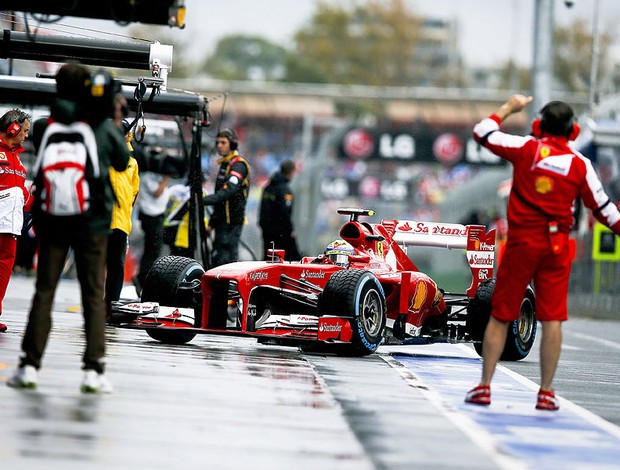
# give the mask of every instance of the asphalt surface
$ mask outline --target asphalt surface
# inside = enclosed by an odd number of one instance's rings
[[[532,419],[537,427],[542,419],[532,411],[535,385],[538,364],[536,350],[523,362],[509,364],[508,374],[520,373],[518,384],[503,385],[505,379],[498,378],[498,402],[481,414],[477,407],[462,404],[463,392],[478,380],[479,362],[468,345],[445,345],[379,349],[380,353],[361,359],[302,354],[297,348],[259,345],[253,339],[200,335],[187,346],[164,346],[150,339],[144,332],[108,327],[107,375],[116,388],[112,395],[84,395],[79,391],[83,342],[79,289],[75,280],[62,280],[56,297],[53,329],[39,376],[39,387],[33,391],[15,390],[0,384],[0,469],[97,469],[118,468],[147,469],[190,467],[233,469],[292,468],[367,469],[456,468],[537,468],[522,449],[515,452],[495,439],[479,420],[498,419],[514,404],[503,405],[502,390],[523,387],[523,410],[517,419]],[[617,357],[620,353],[617,322],[568,321],[556,387],[565,399],[559,415],[543,416],[542,423],[561,417],[564,433],[583,433],[583,423],[576,426],[565,422],[584,417],[608,443],[620,442],[619,420]],[[13,277],[5,300],[2,320],[9,325],[9,332],[0,335],[0,382],[5,382],[15,370],[33,289],[33,278]],[[577,468],[562,464],[563,448],[542,446],[552,467]],[[605,458],[591,468],[608,468]],[[438,373],[424,375],[436,367]]]

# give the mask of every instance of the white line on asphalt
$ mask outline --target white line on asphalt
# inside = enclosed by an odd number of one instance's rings
[[[582,333],[575,332],[571,332],[570,334],[579,338],[599,343],[608,347],[616,349],[620,349],[620,343],[604,339],[594,336]]]
[[[620,427],[619,427],[584,408],[568,400],[564,399],[558,395],[558,397],[561,401],[562,408],[570,408],[571,411],[579,415],[584,419],[592,424],[602,428],[611,434],[620,438]],[[539,385],[527,378],[498,363],[497,368],[529,388],[533,390],[537,390]],[[579,333],[571,333],[576,335],[586,337],[588,337],[583,339],[589,339],[597,341],[602,339],[590,335]],[[466,350],[470,349],[464,345],[460,344],[457,346]],[[601,340],[613,344],[612,342],[605,340]]]
[[[500,468],[508,470],[519,470],[527,468],[525,464],[504,453],[499,449],[491,435],[482,427],[465,415],[448,406],[446,401],[442,399],[441,395],[430,388],[413,373],[412,371],[389,355],[381,354],[382,359],[386,361],[408,384],[419,391],[446,417],[451,421],[473,441],[477,446],[491,457],[493,461],[497,463]]]

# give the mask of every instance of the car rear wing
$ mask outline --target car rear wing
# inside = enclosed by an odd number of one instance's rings
[[[402,220],[384,220],[380,223],[389,231],[393,233],[392,238],[397,244],[405,246],[416,246],[437,247],[450,249],[465,250],[468,263],[472,273],[472,283],[467,292],[467,297],[473,297],[480,282],[493,277],[495,253],[495,241],[496,229],[486,232],[486,227],[481,225],[469,225]]]

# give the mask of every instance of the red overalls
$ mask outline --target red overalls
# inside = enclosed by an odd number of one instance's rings
[[[513,165],[513,182],[508,204],[508,237],[502,261],[498,269],[496,286],[492,301],[492,315],[500,321],[508,322],[518,318],[522,299],[527,285],[533,278],[536,291],[536,316],[540,321],[567,320],[568,285],[571,263],[568,235],[573,223],[573,204],[578,195],[600,222],[611,228],[616,234],[620,234],[620,211],[610,202],[590,161],[569,147],[567,138],[545,134],[539,139],[529,136],[515,136],[499,131],[500,119],[493,114],[476,125],[473,132],[476,141]]]

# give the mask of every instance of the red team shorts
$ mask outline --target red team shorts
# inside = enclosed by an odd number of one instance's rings
[[[498,269],[496,284],[492,299],[492,316],[503,322],[510,322],[518,319],[521,305],[528,284],[533,280],[536,299],[536,318],[541,321],[566,321],[568,317],[567,301],[569,277],[571,268],[571,258],[568,234],[560,233],[560,250],[558,254],[552,253],[548,230],[539,229],[535,231],[522,229],[518,230],[510,229],[505,251]]]

